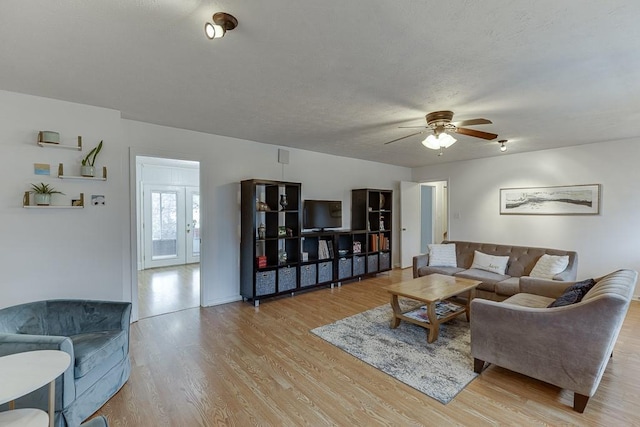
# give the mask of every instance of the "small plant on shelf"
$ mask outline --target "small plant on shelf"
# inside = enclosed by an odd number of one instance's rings
[[[29,192],[34,193],[34,200],[36,205],[41,206],[46,206],[50,205],[51,195],[54,194],[65,194],[61,192],[56,190],[48,184],[42,182],[39,184],[31,184],[32,190]]]
[[[100,143],[90,151],[82,161],[81,175],[87,177],[95,177],[95,169],[94,165],[97,156],[102,149],[103,141],[100,141]]]

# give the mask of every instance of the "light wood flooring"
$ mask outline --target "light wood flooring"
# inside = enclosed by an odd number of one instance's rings
[[[327,288],[261,302],[259,307],[241,302],[206,308],[195,308],[140,320],[131,326],[131,349],[132,371],[129,381],[97,414],[106,415],[110,426],[417,426],[484,426],[497,425],[520,426],[540,425],[619,426],[640,425],[640,302],[633,302],[599,389],[582,415],[572,411],[572,393],[496,366],[490,366],[446,406],[368,365],[310,333],[311,329],[389,302],[389,297],[380,287],[411,277],[411,270],[407,269],[379,275],[374,278],[332,289]]]
[[[200,306],[200,263],[163,267],[138,271],[138,302],[140,319]]]

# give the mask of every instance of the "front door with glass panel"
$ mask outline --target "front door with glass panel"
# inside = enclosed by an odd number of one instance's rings
[[[155,185],[148,184],[143,186],[143,221],[144,247],[143,268],[150,268],[199,262],[200,240],[199,194],[197,188],[177,186]]]

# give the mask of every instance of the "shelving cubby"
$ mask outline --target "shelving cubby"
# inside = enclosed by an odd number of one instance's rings
[[[366,259],[365,274],[373,274],[390,270],[392,257],[392,229],[393,219],[392,215],[393,199],[393,190],[365,189],[352,190],[352,230],[364,230],[359,235],[358,240],[362,246],[362,252]]]

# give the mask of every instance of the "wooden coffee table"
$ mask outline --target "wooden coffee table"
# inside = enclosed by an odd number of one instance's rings
[[[468,321],[470,320],[470,304],[475,295],[475,288],[483,282],[474,280],[438,274],[432,274],[384,287],[391,295],[391,304],[393,311],[393,316],[390,327],[394,329],[398,327],[401,319],[428,329],[427,342],[432,343],[438,338],[439,330],[439,325],[465,313]],[[425,303],[426,307],[426,316],[416,315],[416,308],[402,312],[398,302],[399,296]],[[443,302],[452,309],[439,315],[435,312],[439,302],[442,307]],[[411,317],[406,314],[413,313]],[[466,297],[465,299],[456,297]]]

